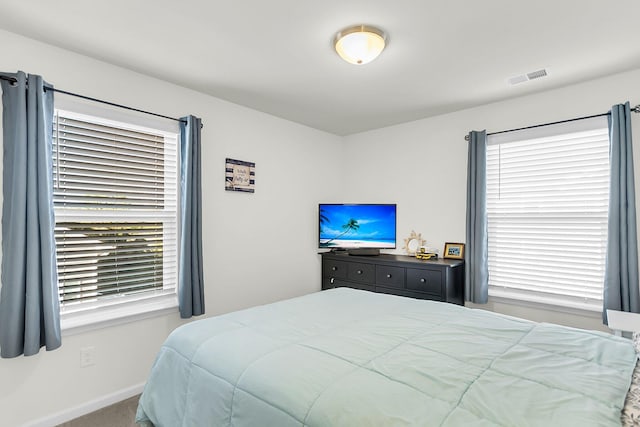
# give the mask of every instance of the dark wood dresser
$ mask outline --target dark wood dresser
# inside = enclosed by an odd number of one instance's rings
[[[421,260],[407,256],[383,254],[376,256],[356,256],[338,252],[322,253],[322,290],[340,287],[348,287],[382,293],[447,302],[464,305],[464,261],[460,260],[439,259],[435,261],[427,260]]]

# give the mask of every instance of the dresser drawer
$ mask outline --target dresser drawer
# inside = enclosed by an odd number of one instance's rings
[[[433,294],[422,292],[411,291],[394,288],[387,288],[379,286],[375,286],[375,292],[388,294],[402,296],[419,299],[423,299],[439,301],[444,301],[441,295]]]
[[[406,288],[407,290],[424,292],[437,295],[442,295],[443,291],[442,289],[443,281],[443,274],[442,270],[430,269],[413,269],[409,268],[405,270],[407,275]]]
[[[365,283],[373,285],[375,278],[375,267],[373,264],[357,263],[349,263],[347,267],[347,279]]]
[[[356,289],[369,291],[374,292],[376,288],[372,285],[364,283],[361,283],[336,279],[328,279],[324,278],[323,281],[323,285],[322,289],[329,289],[342,287],[346,287]]]
[[[376,284],[388,287],[392,287],[400,289],[404,287],[405,275],[405,269],[400,267],[396,267],[383,265],[376,265]]]
[[[323,277],[336,278],[340,278],[344,279],[347,278],[347,263],[343,261],[332,260],[323,260]]]

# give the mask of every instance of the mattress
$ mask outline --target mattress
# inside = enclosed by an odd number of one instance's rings
[[[440,302],[413,299],[344,288],[339,288],[189,323],[175,330],[161,347],[140,400],[136,420],[143,425],[168,426],[475,426],[620,426],[623,407],[637,358],[632,341],[603,333],[529,321]]]

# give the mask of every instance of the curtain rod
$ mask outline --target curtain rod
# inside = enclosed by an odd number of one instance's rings
[[[44,87],[44,91],[51,90],[60,93],[96,102],[105,104],[116,107],[138,112],[184,123],[186,123],[186,120],[180,119],[151,112],[115,103],[94,98],[87,96],[74,93],[58,89],[52,87],[50,88]],[[8,81],[13,84],[17,83],[17,79],[13,77],[8,77],[0,75],[0,79]],[[203,127],[202,123],[200,127]]]
[[[531,129],[539,127],[552,125],[566,123],[570,122],[598,117],[606,116],[610,115],[610,111],[606,113],[604,113],[587,116],[569,119],[553,122],[547,123],[512,129],[488,133],[487,132],[487,136],[523,130]],[[640,104],[630,109],[630,111],[636,113],[640,113]],[[469,141],[469,134],[464,136],[465,141]]]

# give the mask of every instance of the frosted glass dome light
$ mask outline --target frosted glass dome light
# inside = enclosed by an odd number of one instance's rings
[[[385,47],[387,42],[387,35],[381,30],[371,26],[361,25],[347,28],[337,33],[334,39],[334,46],[336,51],[341,58],[350,63],[356,65],[363,65],[369,63],[379,56]]]

